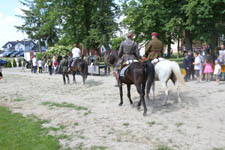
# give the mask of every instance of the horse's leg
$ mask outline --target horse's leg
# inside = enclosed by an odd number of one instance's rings
[[[132,101],[130,92],[131,86],[130,84],[127,84],[127,90],[128,94],[127,95],[129,99],[131,105],[132,103],[133,105],[133,101]]]
[[[164,107],[167,103],[168,97],[168,92],[167,83],[162,81],[161,81],[163,89],[165,90],[165,96],[166,94],[165,101],[163,104]]]
[[[180,93],[180,89],[177,81],[176,84],[175,84],[177,89],[178,101],[180,104],[181,100]]]
[[[143,115],[145,116],[147,112],[147,108],[145,102],[143,89],[144,91],[145,89],[141,88],[146,85],[136,84],[135,85],[140,96],[140,100],[138,104],[138,110],[139,108],[140,110],[141,102],[143,103],[144,111]]]
[[[119,106],[122,106],[123,102],[123,93],[122,84],[119,85],[120,95],[120,101]]]
[[[154,80],[152,85],[153,85],[152,89],[153,95],[153,102],[155,99],[155,81]]]
[[[67,77],[68,84],[70,84],[70,81],[68,73],[66,73],[66,77]]]
[[[81,74],[83,81],[83,86],[85,83],[85,77],[84,73],[81,73]]]
[[[151,84],[150,82],[152,81],[148,80],[147,82],[146,95],[147,98],[149,102],[150,99],[149,94],[150,94]]]
[[[65,73],[62,73],[62,74],[64,85],[66,84]]]
[[[76,83],[76,81],[75,76],[76,72],[71,73],[73,74],[73,83],[77,84]]]

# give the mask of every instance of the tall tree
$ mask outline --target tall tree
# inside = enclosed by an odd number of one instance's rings
[[[41,45],[47,44],[48,45],[52,46],[58,40],[57,36],[56,21],[56,17],[53,12],[55,11],[51,1],[49,0],[35,0],[33,1],[26,0],[20,2],[28,8],[29,9],[22,9],[24,15],[18,17],[22,18],[24,20],[24,24],[21,26],[16,26],[17,29],[22,31],[26,33],[30,39],[34,40],[38,40]]]
[[[208,42],[212,45],[216,45],[216,40],[220,34],[225,32],[224,25],[225,10],[224,12],[225,5],[224,0],[181,0],[183,1],[177,0],[160,0],[162,1],[154,0],[125,0],[123,4],[123,12],[127,18],[123,21],[128,27],[136,32],[137,36],[137,40],[141,41],[144,40],[150,39],[150,33],[154,31],[159,32],[160,36],[164,43],[169,45],[173,39],[181,38],[184,34],[185,43],[185,47],[190,50],[192,50],[192,40],[200,40]],[[145,36],[139,36],[143,34]]]

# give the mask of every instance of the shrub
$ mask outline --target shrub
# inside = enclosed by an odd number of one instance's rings
[[[72,46],[66,46],[60,45],[56,45],[56,46],[48,48],[48,51],[45,53],[51,57],[55,54],[56,54],[60,56],[63,54],[66,54],[67,52],[71,52],[72,48]]]

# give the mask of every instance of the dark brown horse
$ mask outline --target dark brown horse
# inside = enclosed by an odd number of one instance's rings
[[[123,94],[122,83],[126,84],[128,93],[127,95],[131,104],[133,104],[133,102],[131,98],[130,89],[132,84],[134,84],[140,96],[140,100],[138,104],[138,109],[140,109],[141,103],[143,103],[144,111],[143,115],[146,115],[147,111],[147,108],[145,102],[145,97],[144,99],[145,93],[145,89],[146,81],[148,81],[148,84],[150,87],[154,80],[154,77],[155,73],[153,64],[150,63],[152,62],[141,63],[143,62],[132,62],[124,73],[124,76],[119,76],[119,83],[120,97],[120,101],[119,106],[122,106],[123,102]],[[107,59],[109,64],[113,65],[115,67],[119,60],[118,54],[117,51],[112,50],[108,50],[106,53],[106,59]]]
[[[74,61],[71,66],[71,69],[73,77],[73,82],[76,83],[75,74],[79,72],[83,79],[83,84],[85,84],[85,80],[87,79],[88,73],[88,65],[86,61],[82,59],[78,59]]]

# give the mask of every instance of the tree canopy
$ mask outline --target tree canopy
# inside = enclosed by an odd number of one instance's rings
[[[24,24],[21,26],[17,26],[18,29],[26,33],[30,39],[38,40],[41,44],[45,43],[49,46],[57,45],[71,45],[76,42],[81,43],[88,49],[91,48],[97,49],[103,44],[107,47],[111,43],[115,49],[119,46],[118,42],[122,40],[122,37],[116,37],[115,32],[119,30],[119,27],[116,21],[120,15],[126,16],[122,23],[126,28],[135,32],[137,43],[151,39],[151,32],[158,32],[160,37],[164,44],[170,45],[175,40],[183,38],[187,49],[192,49],[192,44],[193,40],[198,40],[209,43],[214,48],[217,44],[218,38],[223,34],[225,34],[225,0],[141,0],[120,0],[120,5],[114,0],[75,0],[24,0],[20,2],[30,8],[27,10],[22,10],[25,15],[20,17],[24,20]]]
[[[118,30],[118,26],[114,19],[119,15],[120,10],[118,5],[112,0],[98,0],[94,1],[86,0],[33,0],[31,1],[27,0],[20,2],[25,5],[30,9],[26,10],[22,10],[25,15],[20,17],[26,22],[21,26],[17,26],[18,29],[24,32],[26,32],[29,38],[41,41],[47,41],[49,45],[58,44],[66,45],[71,44],[76,42],[84,44],[86,48],[98,48],[102,44],[107,46],[115,31]]]

